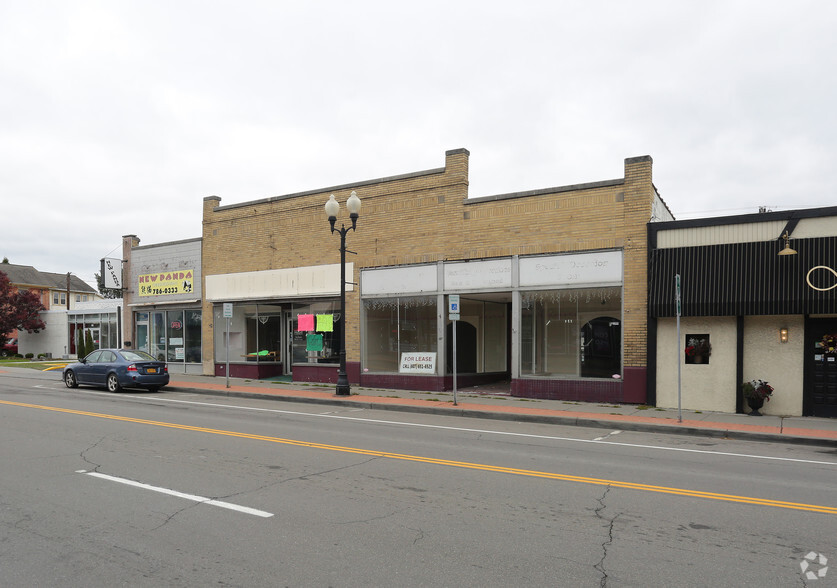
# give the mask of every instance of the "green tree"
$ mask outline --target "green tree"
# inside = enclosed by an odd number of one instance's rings
[[[82,329],[76,331],[76,351],[77,357],[80,359],[86,356],[87,354],[84,338],[84,333]]]
[[[97,348],[93,340],[92,331],[88,329],[85,334],[85,349],[88,354],[93,351]]]
[[[122,290],[120,289],[104,288],[104,281],[101,275],[98,272],[94,274],[97,286],[99,292],[104,298],[109,299],[122,299]]]

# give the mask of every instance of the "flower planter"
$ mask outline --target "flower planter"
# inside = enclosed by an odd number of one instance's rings
[[[763,406],[764,402],[764,399],[758,398],[747,398],[747,403],[751,410],[748,416],[763,416],[759,411]]]
[[[743,383],[741,388],[744,399],[751,409],[750,416],[763,416],[759,411],[765,402],[769,401],[774,389],[767,381],[757,379]]]

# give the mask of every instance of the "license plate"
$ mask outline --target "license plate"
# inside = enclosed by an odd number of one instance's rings
[[[157,369],[155,368],[147,368],[147,373],[157,373]]]

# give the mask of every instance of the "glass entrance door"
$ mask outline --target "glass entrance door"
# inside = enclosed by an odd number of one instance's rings
[[[288,375],[292,374],[292,368],[294,363],[303,363],[308,361],[306,332],[297,331],[298,321],[296,317],[288,315],[286,323],[287,327],[286,345],[283,349],[284,356],[283,357],[284,373]]]
[[[93,349],[97,349],[101,348],[100,329],[98,328],[91,328],[89,330],[91,334],[92,340],[94,345]]]
[[[149,348],[148,352],[159,361],[166,361],[166,336],[165,313],[161,311],[159,312],[150,312],[150,327]]]
[[[148,351],[148,322],[140,323],[138,322],[136,326],[136,337],[135,348],[144,351]]]

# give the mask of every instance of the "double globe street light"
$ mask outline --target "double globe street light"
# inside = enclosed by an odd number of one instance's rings
[[[345,288],[346,284],[346,236],[349,230],[355,230],[361,206],[361,201],[354,190],[346,202],[346,207],[349,213],[352,224],[347,228],[342,223],[338,230],[335,226],[340,207],[333,193],[325,205],[325,209],[330,225],[332,233],[339,232],[341,240],[340,248],[341,258],[340,300],[343,323],[340,332],[340,345],[338,378],[335,395],[346,396],[350,395],[350,386],[346,371],[346,335],[347,321]]]

